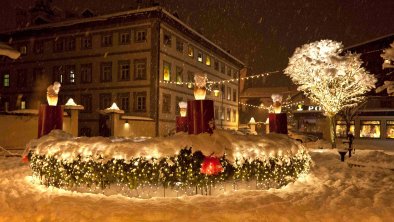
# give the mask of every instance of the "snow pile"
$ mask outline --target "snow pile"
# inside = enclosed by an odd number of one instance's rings
[[[371,152],[366,152],[368,153],[362,152],[357,154],[347,160],[347,163],[353,165],[363,166],[370,167],[375,167],[389,169],[394,169],[394,155],[390,155],[385,153],[381,151],[373,151]]]
[[[156,198],[146,199],[130,198],[119,195],[106,196],[101,194],[78,193],[36,184],[30,177],[32,173],[28,166],[21,164],[19,158],[0,158],[0,222],[49,221],[77,221],[222,221],[293,221],[297,222],[312,221],[343,221],[378,222],[393,221],[394,215],[394,192],[393,188],[394,178],[393,172],[376,168],[351,168],[339,161],[337,151],[324,149],[310,154],[315,164],[309,175],[281,189],[232,191],[216,196],[197,195],[174,198]]]
[[[265,136],[241,135],[236,135],[226,131],[220,130],[216,130],[212,135],[208,134],[190,135],[185,133],[179,133],[171,137],[162,137],[147,139],[132,140],[126,139],[112,139],[101,137],[80,137],[74,138],[69,134],[58,130],[54,130],[48,135],[43,137],[38,140],[34,140],[29,143],[30,148],[35,148],[34,154],[38,155],[53,156],[57,159],[71,161],[77,159],[79,156],[83,158],[90,158],[119,159],[130,160],[136,157],[155,158],[159,158],[177,155],[179,150],[186,147],[192,147],[194,151],[200,150],[204,155],[208,156],[212,154],[216,156],[221,156],[226,153],[228,160],[233,163],[236,159],[241,160],[245,158],[255,159],[259,158],[264,159],[270,156],[293,156],[305,148],[296,141],[291,139],[287,135],[275,134],[270,134]]]

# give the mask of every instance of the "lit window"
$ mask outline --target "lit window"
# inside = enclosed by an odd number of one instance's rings
[[[337,121],[336,126],[336,136],[338,137],[345,138],[347,137],[346,130],[346,122],[344,121]],[[354,121],[351,121],[350,126],[350,134],[351,132],[354,136],[355,135],[354,132],[355,124],[354,126]]]
[[[380,138],[380,121],[361,121],[360,133],[360,137],[367,138]]]
[[[386,130],[386,137],[392,139],[394,139],[394,121],[387,121],[386,124],[387,125]]]
[[[202,52],[198,52],[197,58],[198,62],[201,62],[202,64],[203,60],[203,56]]]
[[[209,66],[211,65],[211,57],[208,55],[206,55],[205,62],[206,65]]]
[[[9,87],[10,85],[10,75],[8,74],[4,74],[3,77],[3,86],[5,87]]]
[[[66,68],[66,74],[67,76],[65,77],[69,78],[67,80],[68,83],[75,83],[76,79],[75,72],[75,66],[73,65],[67,65]]]
[[[232,91],[231,93],[231,87],[228,87],[227,90],[227,100],[229,100],[230,102],[231,98],[232,94],[231,95]]]
[[[188,45],[188,56],[193,58],[194,56],[194,48],[190,45]]]
[[[163,65],[163,80],[166,81],[170,81],[171,77],[171,64],[167,62],[164,62]]]
[[[230,121],[231,113],[231,109],[229,108],[227,108],[226,121]]]

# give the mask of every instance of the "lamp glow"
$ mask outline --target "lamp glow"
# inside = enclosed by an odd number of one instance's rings
[[[180,113],[181,117],[186,117],[187,111],[187,103],[182,101],[180,103],[179,101],[179,105],[178,103],[180,109]]]
[[[198,100],[204,100],[206,95],[206,88],[207,76],[204,74],[196,74],[194,77],[195,82],[194,95],[195,99]]]
[[[52,86],[51,84],[47,89],[47,101],[49,106],[56,106],[58,102],[58,94],[60,90],[61,84],[58,82],[54,82]]]

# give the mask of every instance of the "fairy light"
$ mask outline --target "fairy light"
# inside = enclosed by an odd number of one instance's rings
[[[207,84],[212,85],[217,85],[234,82],[238,82],[240,80],[244,80],[255,79],[265,77],[271,75],[269,74],[279,73],[280,71],[278,70],[276,71],[269,72],[253,75],[245,77],[228,79],[222,80],[218,80],[214,81],[214,80],[207,81]],[[193,85],[196,83],[192,82],[173,81],[164,81],[160,80],[159,83],[165,84],[184,85]]]
[[[281,155],[270,155],[266,156],[265,152],[259,152],[256,146],[251,156],[239,153],[234,163],[230,162],[225,154],[219,158],[222,169],[219,174],[205,175],[200,172],[204,158],[200,151],[192,152],[191,148],[181,149],[177,155],[157,158],[135,157],[130,160],[90,156],[89,158],[78,158],[70,160],[63,160],[57,159],[53,156],[34,154],[30,155],[30,166],[33,172],[33,178],[47,186],[69,189],[80,187],[85,187],[92,192],[104,192],[107,187],[114,186],[120,188],[120,194],[142,198],[165,195],[167,191],[175,192],[177,196],[198,194],[200,193],[211,194],[211,189],[215,189],[226,193],[225,184],[233,184],[232,188],[235,192],[240,184],[247,184],[247,188],[258,189],[279,188],[310,172],[311,158],[305,149],[299,149],[297,153],[291,156],[280,152]],[[256,181],[254,186],[250,186],[250,181]]]

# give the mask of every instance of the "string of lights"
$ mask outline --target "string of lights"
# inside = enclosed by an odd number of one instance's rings
[[[228,79],[224,80],[219,80],[215,81],[211,80],[212,81],[207,81],[208,84],[215,85],[233,82],[241,80],[245,80],[262,78],[263,77],[271,75],[269,74],[279,73],[280,71],[279,70],[275,71],[269,72],[253,75],[245,77]],[[194,85],[194,82],[188,81],[189,82],[177,81],[161,81],[160,79],[159,83],[166,84],[186,85]]]

